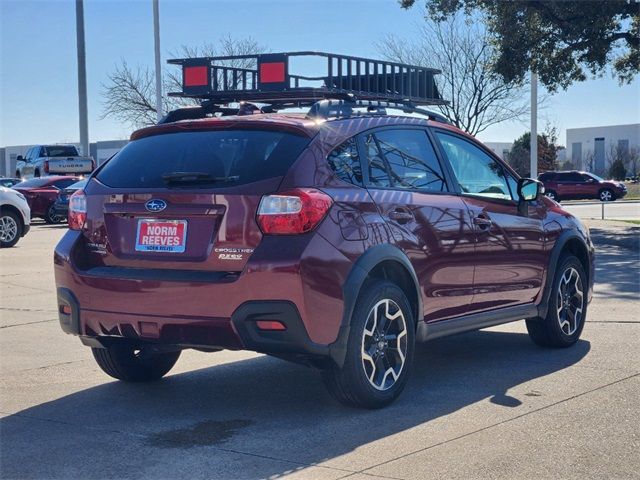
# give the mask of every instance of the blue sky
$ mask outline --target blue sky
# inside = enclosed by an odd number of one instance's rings
[[[422,16],[420,8],[403,11],[395,0],[209,0],[160,0],[161,46],[164,60],[182,45],[201,45],[229,34],[237,38],[250,36],[273,51],[300,50],[320,50],[369,57],[377,57],[376,41],[391,33],[410,38],[417,30]],[[0,0],[0,145],[79,141],[75,31],[75,4],[73,0]],[[127,138],[131,129],[110,118],[101,120],[101,84],[110,70],[122,59],[133,65],[153,65],[152,0],[85,0],[85,17],[89,110],[89,133],[91,141]],[[571,128],[640,122],[640,78],[630,85],[620,87],[615,80],[608,77],[575,85],[551,98],[540,115],[539,126],[549,121],[561,128],[560,142],[564,142],[564,129]],[[529,128],[526,123],[508,122],[491,128],[478,136],[485,141],[511,141]]]

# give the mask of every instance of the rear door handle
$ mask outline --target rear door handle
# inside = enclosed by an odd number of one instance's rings
[[[410,211],[402,209],[396,209],[389,212],[389,218],[398,222],[399,223],[406,223],[412,221],[414,218],[413,214]]]
[[[485,230],[490,228],[492,226],[492,222],[491,219],[486,216],[482,214],[477,216],[473,218],[473,223],[481,229]]]

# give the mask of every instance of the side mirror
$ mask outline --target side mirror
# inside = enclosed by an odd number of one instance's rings
[[[537,200],[540,196],[544,194],[544,185],[539,181],[534,179],[526,178],[521,178],[518,182],[518,188],[517,186],[519,200],[524,202]]]
[[[18,155],[16,158],[16,161],[24,161],[24,157],[22,155]]]

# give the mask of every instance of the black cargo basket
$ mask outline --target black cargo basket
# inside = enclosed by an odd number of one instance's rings
[[[331,99],[384,101],[415,105],[438,105],[445,104],[436,87],[433,76],[441,72],[435,69],[398,63],[322,52],[301,51],[297,52],[177,59],[170,59],[168,63],[182,66],[182,91],[168,94],[172,96],[198,98],[220,105],[240,101],[268,103],[274,105],[283,104],[311,105],[320,99]],[[310,61],[322,72],[317,76],[298,75],[290,71],[290,64],[299,62]],[[251,68],[238,67],[240,63]],[[308,57],[299,59],[293,57]]]

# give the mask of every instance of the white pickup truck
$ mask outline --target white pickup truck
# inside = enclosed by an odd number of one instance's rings
[[[29,149],[24,157],[20,155],[17,158],[15,175],[19,178],[29,178],[53,175],[87,175],[93,171],[95,167],[95,162],[93,158],[80,156],[76,147],[72,145],[37,145]]]

